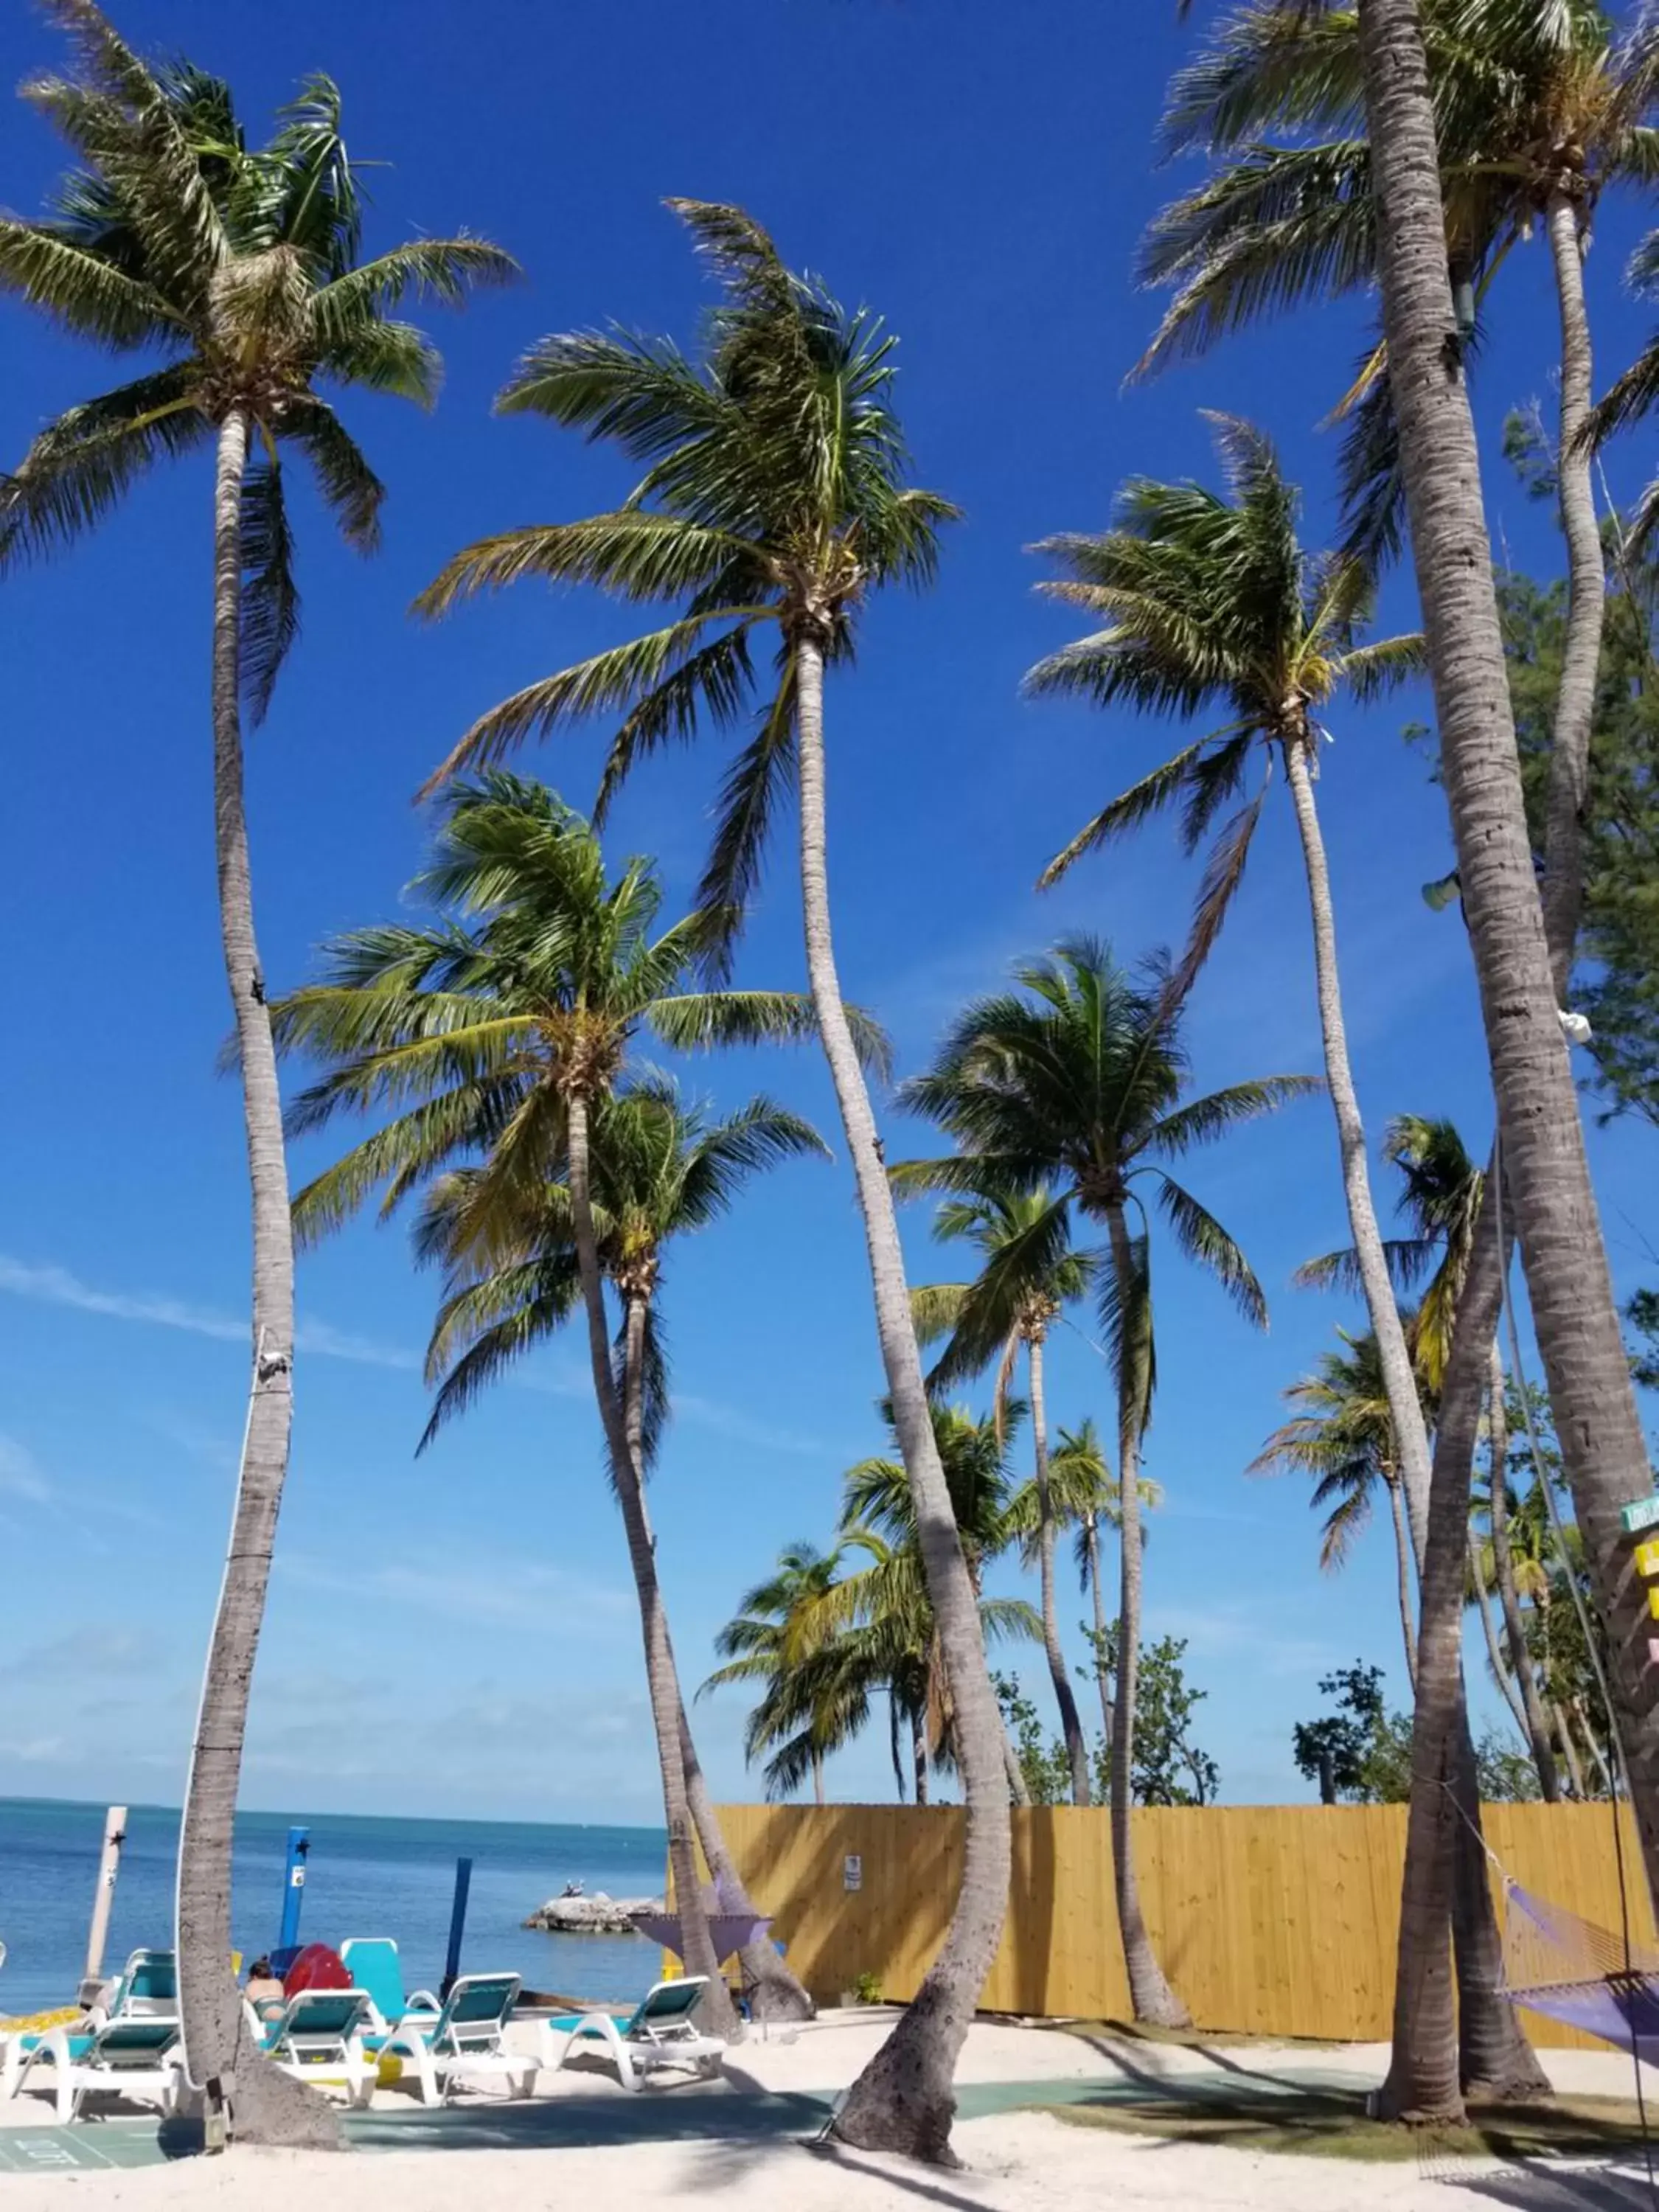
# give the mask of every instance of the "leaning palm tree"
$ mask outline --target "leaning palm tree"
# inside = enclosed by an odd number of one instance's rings
[[[1105,1228],[1108,1241],[1099,1274],[1101,1308],[1116,1382],[1121,1546],[1121,1654],[1111,1744],[1112,1825],[1119,1921],[1136,2017],[1175,2025],[1187,2019],[1157,1960],[1140,1911],[1128,1828],[1141,1596],[1139,1461],[1156,1377],[1152,1352],[1151,1229],[1145,1186],[1182,1251],[1212,1271],[1249,1321],[1265,1325],[1266,1300],[1240,1249],[1215,1218],[1174,1177],[1168,1163],[1318,1085],[1313,1078],[1278,1076],[1186,1099],[1188,1065],[1180,1031],[1184,998],[1164,961],[1132,976],[1097,940],[1075,939],[1015,969],[1016,990],[971,1004],[953,1024],[929,1072],[903,1086],[903,1103],[934,1120],[960,1148],[952,1158],[904,1164],[893,1171],[896,1188],[974,1194],[990,1185],[1013,1192],[1048,1191],[1047,1208],[1024,1231],[1033,1267],[1070,1248],[1073,1212]]]
[[[1648,1486],[1649,1474],[1584,1151],[1572,1076],[1561,1041],[1555,965],[1572,949],[1559,925],[1547,934],[1532,865],[1479,471],[1445,253],[1446,231],[1435,118],[1417,0],[1361,0],[1359,49],[1377,220],[1379,281],[1400,455],[1458,867],[1498,1103],[1504,1191],[1521,1239],[1535,1331],[1613,1667],[1621,1735],[1650,1887],[1659,1881],[1659,1716],[1645,1684],[1647,1622],[1622,1547],[1620,1506]],[[1469,1455],[1497,1310],[1498,1237],[1491,1237],[1491,1266],[1472,1263],[1462,1322],[1441,1403],[1428,1559],[1420,1600],[1419,1682],[1395,2003],[1395,2046],[1383,2108],[1435,2116],[1461,2113],[1456,2032],[1445,1940],[1451,1905],[1442,1850],[1444,1766],[1458,1725],[1461,1626]]]
[[[439,772],[440,777],[581,716],[617,718],[599,810],[642,757],[707,725],[731,730],[755,699],[759,716],[726,778],[702,899],[730,933],[757,880],[768,828],[795,788],[808,972],[857,1185],[870,1263],[878,1339],[908,1478],[916,1487],[928,1585],[954,1689],[969,1829],[957,1911],[922,1990],[840,2107],[834,2132],[853,2143],[942,2158],[948,2144],[953,2068],[1006,1914],[1010,1846],[999,1713],[934,1447],[896,1219],[872,1104],[840,1003],[826,875],[823,691],[826,667],[849,665],[863,605],[881,586],[928,581],[948,502],[906,483],[906,457],[892,403],[894,341],[867,313],[846,313],[819,282],[793,276],[763,230],[738,208],[674,201],[722,286],[697,359],[663,338],[582,333],[548,337],[530,352],[498,402],[503,412],[537,413],[614,443],[641,472],[620,507],[577,522],[511,530],[459,553],[418,603],[434,616],[468,594],[527,576],[594,584],[626,603],[658,602],[674,611],[665,625],[536,682],[479,718]],[[752,647],[769,633],[776,640],[775,675],[761,684]]]
[[[665,1249],[672,1241],[704,1229],[726,1211],[747,1177],[795,1156],[828,1153],[811,1127],[763,1096],[719,1119],[683,1100],[672,1079],[650,1074],[595,1101],[590,1144],[592,1206],[600,1267],[622,1310],[612,1357],[629,1446],[629,1462],[611,1470],[619,1496],[626,1493],[625,1524],[635,1518],[650,1532],[641,1476],[654,1466],[671,1405],[659,1302]],[[557,1331],[583,1304],[568,1182],[553,1181],[524,1197],[519,1224],[490,1234],[482,1249],[470,1234],[487,1165],[453,1169],[431,1185],[413,1234],[418,1257],[445,1265],[447,1284],[426,1358],[434,1407],[419,1449],[514,1364]],[[688,1809],[707,1863],[719,1883],[740,1888],[675,1682],[675,1700]],[[746,1946],[741,1961],[759,2015],[810,2017],[811,2001],[771,1944]],[[663,1608],[653,1544],[642,1557],[630,1548],[642,1626]]]
[[[1397,1597],[1408,1679],[1415,1691],[1416,1638],[1411,1587],[1413,1557],[1401,1496],[1396,1441],[1374,1337],[1337,1329],[1344,1349],[1320,1353],[1315,1370],[1285,1391],[1285,1400],[1297,1410],[1269,1437],[1246,1471],[1254,1474],[1291,1470],[1312,1478],[1311,1507],[1323,1513],[1320,1565],[1328,1571],[1340,1569],[1371,1514],[1379,1486],[1388,1498],[1395,1538]]]
[[[295,1227],[307,1242],[333,1230],[384,1186],[384,1212],[471,1153],[478,1165],[444,1212],[443,1255],[453,1271],[512,1258],[525,1231],[527,1207],[562,1181],[599,1409],[644,1613],[642,1628],[676,1887],[694,1972],[714,1971],[699,1897],[680,1724],[681,1698],[644,1510],[645,1443],[612,1367],[593,1155],[594,1125],[625,1068],[630,1042],[641,1030],[680,1049],[814,1033],[811,1004],[791,994],[688,988],[708,938],[696,915],[653,935],[662,896],[651,863],[634,858],[612,878],[592,828],[544,787],[499,771],[451,792],[432,862],[412,889],[440,908],[437,920],[350,932],[325,948],[325,980],[296,991],[270,1010],[278,1048],[303,1051],[327,1070],[291,1107],[295,1129],[317,1130],[338,1115],[393,1108],[393,1116],[311,1182],[295,1200]]]
[[[261,720],[299,623],[282,454],[301,457],[347,542],[365,553],[377,544],[383,486],[319,386],[364,386],[430,405],[438,387],[439,358],[422,333],[388,312],[409,295],[459,303],[470,286],[513,276],[510,257],[479,239],[423,239],[360,262],[362,204],[331,81],[311,77],[264,149],[247,147],[228,85],[185,64],[152,68],[126,46],[91,0],[46,0],[74,50],[74,74],[31,81],[23,95],[59,130],[78,162],[42,221],[0,216],[0,286],[110,354],[152,356],[143,374],[63,413],[38,434],[13,475],[0,478],[0,568],[67,544],[100,521],[153,464],[208,447],[214,453],[211,715],[219,918],[242,1084],[252,1208],[252,1382],[228,1565],[211,1636],[182,1821],[178,1902],[180,1999],[190,2073],[217,2105],[222,2084],[235,2080],[236,2131],[247,2141],[334,2137],[322,2105],[259,2059],[229,1973],[232,1832],[248,1699],[288,1457],[292,1415],[293,1273],[280,1103],[254,926],[244,805],[242,715]]]
[[[1060,1636],[1054,1585],[1055,1514],[1050,1488],[1044,1353],[1047,1335],[1067,1304],[1088,1295],[1095,1267],[1091,1256],[1074,1251],[1043,1252],[1040,1266],[1030,1265],[1026,1232],[1041,1234],[1049,1209],[1047,1191],[1011,1192],[994,1189],[947,1200],[939,1208],[933,1228],[942,1241],[964,1240],[977,1249],[983,1264],[973,1282],[927,1285],[912,1293],[920,1341],[949,1338],[929,1378],[930,1388],[973,1376],[996,1362],[996,1406],[1002,1408],[1022,1349],[1024,1352],[1032,1419],[1036,1534],[1044,1648],[1069,1765],[1074,1804],[1091,1804],[1088,1749]]]
[[[1242,878],[1273,771],[1282,765],[1296,815],[1308,885],[1326,1069],[1337,1127],[1347,1212],[1397,1441],[1407,1517],[1419,1553],[1429,1480],[1429,1446],[1370,1194],[1364,1130],[1348,1056],[1329,872],[1314,791],[1326,704],[1340,692],[1361,703],[1418,669],[1422,646],[1415,636],[1358,642],[1374,599],[1369,572],[1351,556],[1309,556],[1296,537],[1296,500],[1268,441],[1248,423],[1221,416],[1215,422],[1228,493],[1135,479],[1121,497],[1117,527],[1103,536],[1054,538],[1046,544],[1066,573],[1050,592],[1103,619],[1104,626],[1038,664],[1026,681],[1030,690],[1188,716],[1218,709],[1227,720],[1137,782],[1101,811],[1051,864],[1042,880],[1054,882],[1080,857],[1178,802],[1188,853],[1209,835],[1219,810],[1239,799],[1258,761],[1256,787],[1216,836],[1176,989],[1187,988],[1212,947]]]

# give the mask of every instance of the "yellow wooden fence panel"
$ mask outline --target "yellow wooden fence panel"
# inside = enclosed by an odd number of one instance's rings
[[[1389,2033],[1406,1826],[1405,1807],[1248,1807],[1136,1809],[1133,1850],[1145,1917],[1165,1970],[1201,2028],[1322,2039],[1382,2039]],[[720,1814],[728,1844],[761,1910],[770,1913],[795,1971],[817,2000],[832,2003],[867,1972],[892,2000],[913,1996],[943,1937],[961,1879],[965,1816],[956,1808],[847,1805],[727,1807]],[[1057,1806],[1014,1811],[1011,1911],[981,2002],[987,2010],[1064,2017],[1123,2018],[1130,2008],[1116,1921],[1108,1813]],[[1607,1806],[1530,1804],[1488,1807],[1484,1821],[1491,1850],[1516,1882],[1616,1934],[1620,1927],[1620,1880]],[[1632,1831],[1625,1814],[1626,1869],[1633,1942],[1652,1946],[1656,1934]],[[1577,2033],[1529,2014],[1526,2025],[1540,2044],[1595,2045]]]

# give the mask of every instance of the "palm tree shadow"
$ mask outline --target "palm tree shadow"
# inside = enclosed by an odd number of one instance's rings
[[[698,2159],[687,2186],[698,2191],[723,2191],[736,2185],[769,2160],[778,2160],[781,2153],[799,2153],[839,2167],[850,2175],[861,2174],[880,2180],[890,2187],[951,2212],[988,2212],[984,2198],[963,2194],[933,2177],[933,2171],[897,2160],[873,2160],[822,2136],[789,2144],[773,2142],[729,2142],[709,2147],[708,2154]],[[791,2195],[787,2185],[780,2191],[781,2202],[788,2203]]]

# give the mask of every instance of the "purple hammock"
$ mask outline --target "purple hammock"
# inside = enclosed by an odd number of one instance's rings
[[[1659,1952],[1619,1936],[1511,1883],[1507,1883],[1502,1992],[1510,2002],[1570,2025],[1653,2063],[1659,2063]]]

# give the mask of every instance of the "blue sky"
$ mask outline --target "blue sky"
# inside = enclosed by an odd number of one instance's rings
[[[192,0],[126,0],[125,33],[230,76],[253,129],[313,67],[341,81],[354,150],[377,160],[371,244],[467,225],[512,247],[528,281],[437,325],[450,375],[434,418],[363,398],[349,417],[391,489],[384,552],[362,564],[299,502],[305,633],[249,760],[258,927],[273,985],[299,982],[328,932],[393,914],[425,835],[410,795],[478,708],[620,631],[603,605],[525,589],[426,631],[404,611],[451,550],[489,529],[591,512],[626,488],[614,459],[488,405],[516,354],[544,331],[617,320],[689,334],[705,294],[664,194],[740,200],[772,227],[787,256],[881,311],[902,336],[902,403],[921,477],[964,507],[933,592],[872,611],[858,670],[830,692],[831,862],[844,986],[884,1018],[911,1070],[960,1002],[1069,928],[1101,932],[1126,956],[1181,935],[1194,879],[1160,829],[1037,896],[1036,870],[1103,799],[1161,756],[1168,730],[1017,698],[1019,675],[1068,625],[1031,594],[1033,538],[1103,526],[1122,477],[1207,471],[1203,406],[1248,413],[1273,434],[1306,489],[1310,539],[1328,532],[1334,439],[1316,425],[1348,380],[1362,310],[1310,313],[1126,395],[1119,386],[1157,312],[1130,275],[1137,232],[1178,179],[1150,156],[1162,86],[1187,41],[1160,10],[977,0],[793,0],[758,17],[731,0],[549,11],[526,0],[410,0],[397,18],[292,0],[275,15]],[[94,541],[8,587],[1,625],[10,840],[3,892],[13,981],[0,1121],[0,1791],[176,1802],[226,1528],[246,1379],[246,1211],[239,1102],[213,1063],[228,1018],[215,926],[207,713],[209,465],[199,458],[145,485]],[[630,1590],[575,1341],[554,1348],[416,1462],[432,1283],[411,1273],[400,1231],[363,1224],[303,1263],[295,1460],[252,1718],[244,1797],[262,1808],[650,1820],[656,1786]],[[1273,1305],[1264,1339],[1170,1254],[1159,1268],[1161,1391],[1146,1465],[1169,1494],[1148,1550],[1148,1630],[1183,1634],[1228,1799],[1302,1798],[1287,1742],[1323,1671],[1364,1655],[1401,1680],[1386,1529],[1378,1524],[1340,1578],[1317,1572],[1315,1524],[1297,1485],[1241,1474],[1343,1310],[1288,1287],[1297,1261],[1347,1239],[1329,1111],[1314,1101],[1194,1163],[1191,1183],[1244,1242]],[[767,1179],[726,1223],[673,1256],[665,1297],[680,1395],[653,1507],[684,1671],[700,1680],[717,1626],[787,1540],[830,1535],[842,1468],[878,1445],[877,1356],[845,1164],[799,1164]],[[1491,1109],[1462,931],[1421,905],[1418,886],[1449,864],[1443,801],[1398,732],[1413,706],[1340,719],[1322,781],[1357,1075],[1374,1141],[1389,1112],[1450,1113],[1484,1151]],[[1320,1064],[1305,906],[1287,809],[1271,811],[1239,907],[1195,1000],[1190,1036],[1202,1085]],[[1506,406],[1549,394],[1553,323],[1543,247],[1507,267],[1478,399],[1489,454]],[[667,758],[628,795],[613,842],[659,854],[674,900],[694,881],[720,760],[713,745]],[[15,455],[45,417],[120,374],[4,307],[0,447]],[[1652,1272],[1652,1136],[1620,1127],[1589,1137],[1620,1293]],[[1645,333],[1620,279],[1636,211],[1609,207],[1588,271],[1605,381]],[[804,974],[788,847],[780,844],[747,945],[746,980],[793,988]],[[764,1085],[835,1131],[829,1085],[811,1057],[769,1053],[696,1071],[723,1103]],[[48,134],[17,107],[1,134],[0,199],[30,210],[58,166]],[[1556,571],[1552,523],[1491,466],[1492,515],[1516,559]],[[1052,1358],[1051,1419],[1110,1412],[1095,1355],[1063,1334]],[[726,1692],[697,1716],[717,1788],[742,1796],[741,1701]],[[0,81],[58,58],[47,27],[21,5],[0,14]],[[579,805],[590,798],[603,732],[526,757]],[[888,1795],[884,1743],[872,1737],[831,1770],[840,1794]],[[939,1267],[920,1209],[905,1219],[915,1279]],[[1615,457],[1621,492],[1651,466],[1645,436]],[[1409,586],[1394,579],[1384,619],[1411,624]],[[925,1135],[890,1121],[891,1156]]]

